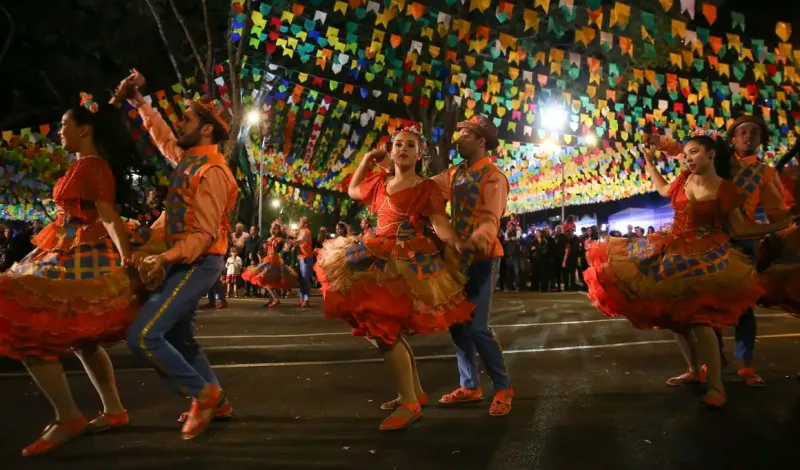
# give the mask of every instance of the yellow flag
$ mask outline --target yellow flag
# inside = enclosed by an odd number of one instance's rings
[[[533,29],[538,32],[539,28],[539,20],[538,13],[534,10],[524,9],[524,19],[525,25],[524,30],[527,31],[530,29]]]
[[[546,12],[544,13],[549,13],[549,10],[550,0],[536,0],[534,7],[540,7]]]
[[[790,23],[784,22],[778,22],[775,31],[777,35],[783,42],[787,42],[791,36],[792,32],[792,27]]]

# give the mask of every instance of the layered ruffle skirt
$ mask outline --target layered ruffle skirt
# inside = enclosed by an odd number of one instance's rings
[[[324,315],[328,318],[341,320],[349,324],[355,336],[363,336],[392,346],[402,334],[425,334],[445,331],[452,325],[470,320],[474,305],[467,301],[464,294],[465,277],[460,272],[460,257],[453,252],[444,259],[433,240],[420,234],[401,241],[390,237],[368,236],[361,241],[353,237],[341,237],[327,241],[319,253],[314,269],[322,286]]]
[[[52,360],[84,344],[107,344],[122,341],[128,328],[138,314],[147,292],[140,276],[134,267],[122,267],[119,253],[107,234],[99,237],[90,235],[97,230],[82,230],[77,224],[68,224],[63,227],[51,224],[34,240],[38,247],[0,276],[0,355],[20,360],[31,357]],[[134,251],[143,255],[165,251],[163,229],[154,230],[144,227],[129,226],[130,242]]]
[[[793,227],[767,237],[762,243],[759,255],[759,264],[760,274],[766,291],[760,303],[765,306],[782,308],[793,315],[800,316],[800,229]]]
[[[268,258],[258,265],[249,267],[243,271],[242,276],[243,280],[251,283],[260,287],[286,290],[296,288],[298,283],[298,277],[296,272],[289,266],[284,263],[278,254]]]
[[[731,246],[726,234],[718,233],[701,236],[687,234],[677,237],[669,233],[657,233],[642,239],[630,239],[612,237],[606,241],[594,244],[587,252],[589,267],[584,274],[592,302],[605,315],[613,317],[625,317],[635,326],[642,329],[663,328],[681,332],[693,325],[706,325],[716,328],[734,326],[746,309],[754,306],[764,291],[752,265],[745,255]]]

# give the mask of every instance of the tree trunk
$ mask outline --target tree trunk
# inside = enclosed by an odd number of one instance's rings
[[[206,62],[205,64],[206,76],[207,94],[213,98],[216,96],[213,80],[213,44],[209,19],[207,0],[202,0],[202,6],[204,19],[205,31],[207,41]]]
[[[0,63],[7,52],[11,44],[13,37],[15,33],[15,23],[13,18],[6,8],[2,5],[0,5],[0,8],[9,21],[8,35],[4,44],[2,50],[0,50]]]
[[[152,15],[155,21],[161,38],[173,68],[179,81],[182,85],[185,83],[175,58],[173,54],[166,35],[163,24],[154,7],[152,0],[145,0],[150,9]]]
[[[176,18],[181,26],[190,45],[191,49],[201,71],[202,71],[206,85],[210,87],[209,81],[209,77],[194,40],[186,24],[183,16],[176,7],[174,0],[168,0]]]

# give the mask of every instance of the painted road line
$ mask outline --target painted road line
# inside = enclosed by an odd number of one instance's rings
[[[270,339],[291,338],[314,337],[339,336],[350,336],[351,332],[323,332],[321,333],[274,334],[254,335],[218,335],[196,336],[196,340],[239,339]],[[604,319],[567,321],[557,322],[542,322],[507,324],[491,324],[492,328],[503,329],[543,327],[550,326],[573,325],[591,324],[626,321],[624,318],[602,318]],[[791,315],[782,313],[777,313],[773,314],[759,314],[756,318],[773,317],[784,317],[791,318]]]
[[[590,350],[610,349],[639,346],[672,344],[676,341],[669,339],[592,345],[581,345],[546,348],[541,348],[510,350],[502,351],[507,355]],[[323,361],[275,362],[269,362],[213,365],[213,369],[230,369],[255,368],[313,366],[338,365],[369,363],[380,363],[385,361],[381,358]],[[800,333],[762,335],[757,337],[758,340],[800,338]],[[442,355],[417,356],[416,360],[439,360],[456,358],[454,354],[446,354]],[[123,373],[153,372],[152,368],[136,368],[132,369],[117,369],[116,372]],[[1,373],[0,378],[29,378],[29,373]],[[83,371],[69,371],[66,375],[84,375]],[[729,341],[735,337],[725,337]]]

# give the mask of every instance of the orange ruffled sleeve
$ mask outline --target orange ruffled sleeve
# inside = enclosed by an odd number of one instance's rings
[[[359,186],[359,192],[361,196],[361,202],[370,208],[370,211],[375,212],[374,205],[379,189],[385,180],[387,173],[382,170],[375,170],[367,176]]]
[[[670,202],[673,207],[676,199],[682,192],[690,173],[688,170],[685,170],[670,184],[669,193]]]
[[[65,199],[74,199],[88,201],[103,201],[113,203],[115,200],[115,183],[114,176],[108,163],[102,158],[91,157],[79,160],[75,163],[75,167],[68,177],[62,188],[62,197]]]
[[[735,184],[727,180],[723,180],[720,186],[718,193],[720,211],[723,216],[727,216],[730,212],[732,210],[740,205],[741,199]]]
[[[421,187],[413,206],[412,211],[429,218],[436,215],[446,216],[446,203],[443,195],[436,182],[432,180],[425,180],[421,183]]]

